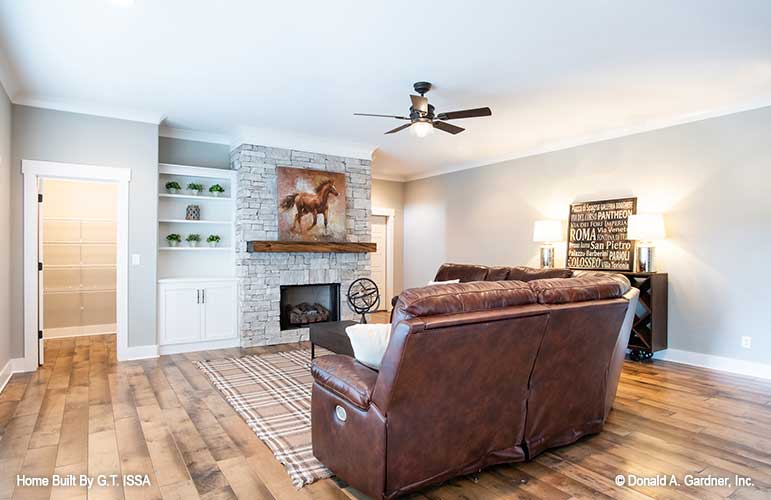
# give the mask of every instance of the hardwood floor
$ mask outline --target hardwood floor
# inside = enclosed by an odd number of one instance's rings
[[[87,493],[89,499],[334,499],[355,497],[356,492],[341,488],[334,480],[325,480],[295,491],[283,469],[270,452],[192,364],[194,360],[297,347],[229,349],[116,364],[114,335],[51,340],[46,342],[46,364],[35,373],[15,375],[0,397],[0,499],[86,499],[85,487],[16,487],[16,474],[49,477],[53,474],[148,474],[151,484],[143,488],[96,486]],[[526,498],[531,499],[604,498],[771,498],[771,383],[670,363],[658,361],[652,364],[626,363],[615,406],[603,433],[543,454],[531,462],[496,467],[425,490],[411,498],[450,499]],[[617,474],[647,476],[674,474],[681,483],[686,475],[729,477],[733,486],[705,488],[684,485],[678,488],[644,486],[620,487],[613,482]],[[753,487],[736,488],[733,475],[752,477]]]

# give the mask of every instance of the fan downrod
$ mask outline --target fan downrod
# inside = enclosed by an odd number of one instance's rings
[[[426,93],[431,90],[432,86],[433,85],[429,82],[420,81],[422,82],[416,82],[413,86],[414,90],[422,96]]]

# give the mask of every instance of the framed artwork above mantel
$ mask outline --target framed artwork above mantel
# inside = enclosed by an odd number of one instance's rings
[[[637,212],[637,197],[579,202],[571,204],[568,225],[568,237],[566,267],[571,269],[621,271],[632,271],[634,266],[635,242],[627,239],[628,218]]]
[[[280,241],[319,241],[346,242],[346,175],[342,173],[291,167],[277,167],[278,223],[278,236]]]

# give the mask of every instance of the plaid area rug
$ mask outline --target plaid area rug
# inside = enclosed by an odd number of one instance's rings
[[[276,458],[285,466],[294,486],[298,489],[317,480],[331,477],[332,473],[312,455],[311,422],[311,389],[313,380],[310,371],[310,349],[299,349],[285,352],[195,362],[196,366],[206,374],[216,388],[256,434],[271,450]]]

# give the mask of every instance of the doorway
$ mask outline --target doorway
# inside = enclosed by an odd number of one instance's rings
[[[118,187],[117,183],[41,178],[38,182],[39,204],[39,240],[41,244],[40,259],[42,266],[39,284],[42,340],[74,336],[115,334],[117,329],[116,306],[117,220],[117,201]]]
[[[24,196],[24,362],[21,370],[33,372],[42,361],[44,339],[95,334],[115,334],[118,359],[126,359],[128,350],[127,325],[128,291],[128,209],[130,169],[39,161],[23,160]]]
[[[391,299],[393,292],[393,223],[395,214],[393,209],[373,208],[370,219],[371,239],[377,246],[376,251],[371,254],[371,278],[376,284],[380,293],[380,311],[389,311],[391,307]]]

